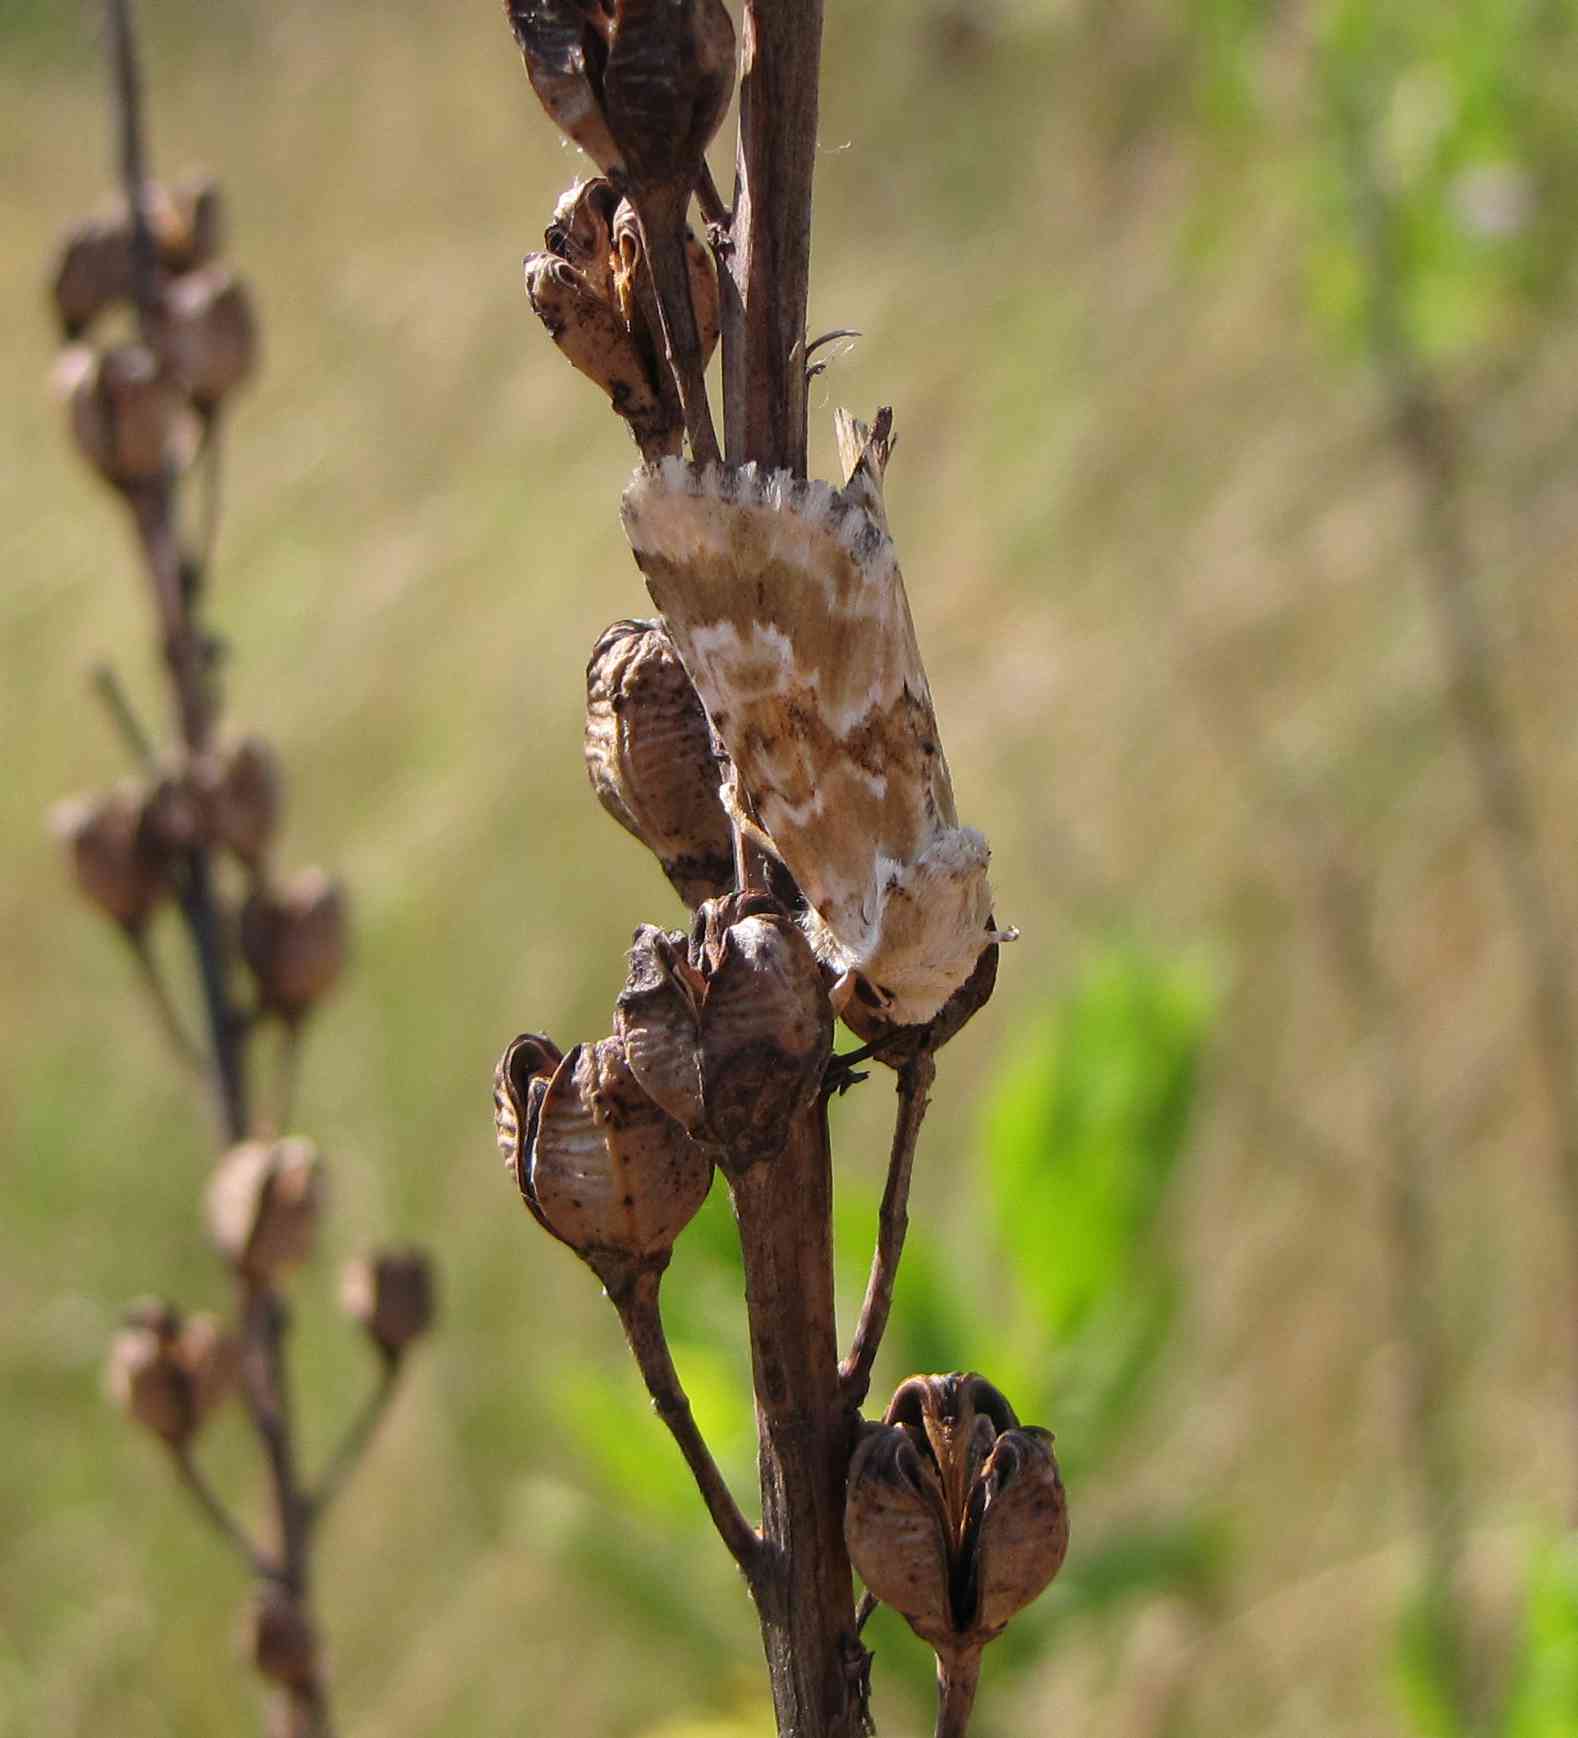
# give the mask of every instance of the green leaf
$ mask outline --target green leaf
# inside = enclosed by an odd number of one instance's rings
[[[1526,1617],[1511,1699],[1502,1738],[1565,1738],[1578,1728],[1578,1536],[1571,1535],[1538,1549],[1532,1562]]]

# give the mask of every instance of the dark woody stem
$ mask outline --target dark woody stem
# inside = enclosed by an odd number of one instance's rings
[[[855,1632],[851,1571],[843,1534],[844,1494],[853,1420],[839,1393],[833,1286],[830,1151],[824,1101],[820,1096],[793,1120],[784,1150],[733,1177],[731,1187],[742,1247],[758,1430],[764,1535],[771,1558],[756,1595],[779,1733],[794,1738],[854,1738],[863,1728],[864,1655]]]
[[[699,333],[692,298],[689,261],[685,242],[687,190],[645,191],[634,203],[647,261],[652,274],[667,361],[677,387],[693,460],[699,465],[717,461],[721,455],[706,390]]]
[[[763,1540],[742,1513],[695,1422],[691,1407],[675,1368],[664,1333],[659,1306],[660,1272],[648,1266],[636,1270],[623,1284],[617,1281],[608,1290],[658,1415],[669,1430],[688,1465],[718,1533],[755,1592],[766,1567]]]
[[[923,1048],[900,1068],[897,1088],[899,1103],[886,1184],[879,1212],[877,1241],[865,1296],[851,1349],[839,1370],[845,1405],[858,1410],[869,1392],[872,1371],[891,1310],[898,1270],[908,1223],[907,1205],[915,1153],[936,1072],[934,1053]]]
[[[978,1648],[968,1648],[945,1659],[939,1654],[937,1673],[939,1703],[934,1738],[965,1738],[979,1680],[982,1651]]]

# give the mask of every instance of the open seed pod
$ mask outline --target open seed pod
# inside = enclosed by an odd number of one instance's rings
[[[431,1328],[435,1308],[432,1264],[425,1252],[416,1248],[373,1251],[348,1263],[342,1276],[341,1301],[346,1313],[360,1323],[386,1359],[396,1357]]]
[[[702,705],[663,627],[656,621],[624,620],[611,625],[598,640],[587,667],[585,758],[592,787],[606,811],[653,852],[681,899],[693,909],[705,899],[727,893],[735,880],[731,823],[719,795],[722,763]]]
[[[762,894],[708,901],[699,910],[691,940],[644,925],[636,933],[626,985],[618,1000],[615,1019],[632,1067],[648,1094],[695,1135],[723,1149],[719,1161],[735,1171],[780,1152],[792,1120],[818,1093],[832,1042],[832,1014],[820,972],[803,935],[774,900]]]
[[[661,323],[656,292],[635,209],[627,198],[618,205],[612,232],[612,296],[627,325],[643,348],[656,356],[662,353]],[[720,296],[716,270],[710,252],[688,225],[683,232],[692,306],[698,334],[701,367],[705,368],[716,347],[720,332]]]
[[[103,793],[65,800],[51,814],[51,829],[65,847],[80,893],[130,933],[139,934],[168,889],[165,858],[156,846],[147,823],[146,792],[140,787],[125,784]]]
[[[240,936],[242,953],[255,976],[263,1006],[289,1023],[300,1022],[332,987],[342,971],[347,953],[347,913],[343,887],[318,868],[308,868],[293,875],[278,892],[259,887],[248,899],[241,913]]]
[[[541,1034],[527,1033],[517,1036],[506,1049],[495,1070],[493,1095],[496,1138],[507,1167],[524,1201],[539,1220],[549,1230],[530,1192],[530,1159],[543,1098],[564,1055],[552,1040]]]
[[[605,177],[597,176],[579,180],[560,197],[543,238],[547,252],[567,262],[580,273],[593,293],[610,306],[614,303],[613,266],[613,222],[620,198]]]
[[[243,735],[200,757],[192,766],[192,784],[203,810],[205,834],[231,852],[252,870],[260,869],[279,824],[283,803],[283,778],[277,754],[263,738]]]
[[[633,1269],[665,1267],[675,1240],[702,1205],[711,1183],[712,1158],[646,1095],[630,1069],[622,1040],[615,1037],[576,1046],[557,1066],[545,1090],[538,1093],[530,1075],[524,1116],[516,1113],[521,1138],[515,1170],[529,1205],[549,1230],[587,1260],[611,1288]]]
[[[133,1305],[112,1342],[107,1372],[110,1395],[129,1418],[176,1448],[187,1443],[233,1388],[239,1365],[239,1346],[234,1338],[213,1315],[198,1315],[183,1319],[172,1306],[152,1300]]]
[[[200,410],[211,411],[256,371],[259,344],[258,321],[251,297],[243,282],[223,267],[213,266],[178,277],[167,285],[158,314],[154,339],[165,364]]]
[[[881,1425],[867,1428],[850,1464],[845,1529],[852,1562],[871,1592],[898,1611],[946,1660],[983,1646],[1051,1582],[1063,1562],[1068,1540],[1067,1506],[1049,1431],[1020,1425],[1006,1398],[984,1378],[967,1373],[909,1379],[896,1391]]]
[[[616,307],[600,295],[592,282],[565,260],[552,253],[530,254],[525,263],[525,282],[531,305],[555,343],[574,367],[606,392],[615,411],[627,422],[645,457],[650,459],[679,453],[683,432],[676,407],[672,407],[661,387],[654,363],[632,336]]]
[[[551,119],[616,183],[693,185],[705,151],[726,113],[734,82],[734,29],[722,0],[507,0],[507,11],[533,87]]]
[[[215,1170],[206,1197],[207,1223],[215,1245],[235,1269],[258,1282],[271,1283],[287,1268],[298,1264],[311,1254],[323,1198],[323,1165],[315,1145],[305,1138],[245,1141],[230,1149]]]
[[[127,343],[99,353],[83,345],[69,346],[61,355],[55,374],[56,387],[66,404],[71,432],[81,454],[106,481],[123,492],[153,483],[188,463],[194,447],[191,412],[179,384],[150,349],[139,343]]]
[[[51,292],[65,337],[75,340],[107,307],[131,300],[134,288],[131,225],[123,204],[111,215],[86,219],[73,226],[62,242],[51,282]],[[151,182],[145,196],[157,267],[164,273],[188,272],[210,261],[219,251],[223,225],[219,189],[212,181],[197,179],[182,183],[172,193]]]

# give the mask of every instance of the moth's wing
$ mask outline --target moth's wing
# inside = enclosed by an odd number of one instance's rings
[[[893,543],[867,513],[829,485],[746,468],[692,467],[670,459],[639,471],[623,499],[623,521],[648,586],[713,722],[786,865],[853,963],[865,953],[880,912],[874,890],[880,865],[913,863],[940,829],[956,825],[951,785]]]

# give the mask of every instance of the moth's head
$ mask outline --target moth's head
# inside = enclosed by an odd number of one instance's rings
[[[857,967],[872,992],[887,1000],[886,1017],[900,1025],[919,1024],[931,1019],[972,973],[983,949],[995,938],[991,926],[992,900],[987,874],[990,851],[983,836],[974,829],[958,827],[941,830],[922,856],[905,864],[880,862],[878,883],[881,906],[870,953]]]

